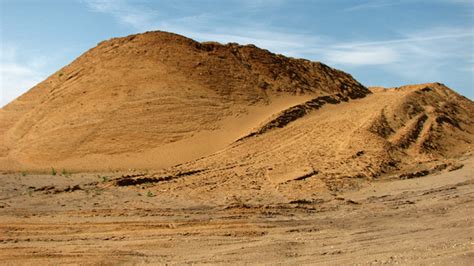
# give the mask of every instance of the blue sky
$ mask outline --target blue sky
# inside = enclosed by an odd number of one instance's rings
[[[202,41],[237,42],[243,44],[252,43],[276,53],[323,62],[331,66],[348,72],[365,85],[398,86],[408,84],[438,81],[444,83],[469,98],[474,99],[474,0],[252,0],[184,0],[176,1],[158,0],[152,1],[134,0],[0,0],[0,106],[4,105],[103,40],[150,30],[162,30],[174,32]]]

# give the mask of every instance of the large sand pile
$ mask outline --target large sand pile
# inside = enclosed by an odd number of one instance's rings
[[[351,98],[363,97],[370,92],[348,74],[330,68],[323,64],[276,55],[251,45],[243,46],[235,44],[200,43],[178,35],[162,32],[149,32],[103,42],[48,78],[2,109],[0,115],[0,152],[2,169],[44,169],[52,166],[79,170],[92,170],[118,168],[157,168],[187,161],[217,151],[247,133],[263,119],[274,112],[315,96],[340,93]]]
[[[371,178],[462,154],[472,149],[474,126],[472,117],[474,103],[440,84],[428,84],[389,89],[374,88],[370,91],[347,74],[319,63],[276,55],[251,45],[200,43],[178,35],[162,32],[150,32],[104,41],[2,109],[0,113],[0,170],[65,168],[70,170],[157,169],[189,162],[181,166],[192,171],[198,168],[215,169],[215,176],[221,176],[221,169],[229,169],[230,173],[253,178],[265,177],[278,187],[294,186],[293,180],[315,180],[308,188],[325,186],[336,187],[340,179],[358,177]]]

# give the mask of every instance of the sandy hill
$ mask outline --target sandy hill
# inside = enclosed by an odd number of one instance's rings
[[[319,63],[276,55],[251,45],[243,46],[235,44],[200,43],[176,34],[161,32],[149,32],[103,42],[48,78],[2,109],[0,115],[0,152],[2,169],[37,168],[61,167],[85,170],[117,168],[150,168],[168,166],[203,156],[222,148],[244,135],[269,114],[315,96],[339,94],[352,98],[364,97],[369,91],[347,74]]]
[[[367,89],[349,75],[320,63],[284,57],[251,45],[200,43],[178,35],[162,32],[150,32],[102,42],[2,109],[0,113],[0,170],[66,168],[72,170],[97,170],[168,167],[180,164],[176,169],[197,173],[186,179],[213,180],[218,183],[223,174],[248,179],[258,185],[271,184],[283,189],[301,185],[300,181],[309,182],[308,191],[315,187],[338,188],[341,179],[357,177],[371,178],[442,159],[454,157],[472,149],[474,126],[472,118],[474,104],[441,84],[426,84],[390,89]]]

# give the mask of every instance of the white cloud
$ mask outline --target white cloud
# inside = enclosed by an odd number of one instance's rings
[[[389,8],[393,6],[402,5],[408,5],[416,3],[423,3],[432,5],[434,3],[438,3],[456,5],[470,6],[474,6],[474,0],[368,0],[357,3],[342,10],[345,12],[362,11],[374,9]]]
[[[29,58],[27,63],[21,60],[16,48],[10,45],[2,44],[0,56],[0,106],[4,106],[11,101],[44,79],[46,75],[43,71],[46,61],[44,57]]]
[[[289,1],[285,0],[240,0],[240,3],[246,7],[247,8],[258,9],[277,6]]]
[[[457,4],[470,5],[474,5],[474,1],[470,0],[439,0],[437,1],[453,4]]]
[[[371,1],[367,1],[360,3],[356,4],[350,7],[344,9],[343,11],[349,12],[352,11],[356,11],[368,9],[373,9],[382,8],[390,6],[397,5],[402,3],[401,1],[389,0],[369,0]]]
[[[389,47],[384,47],[355,47],[351,49],[330,50],[325,53],[325,58],[328,63],[346,65],[381,65],[393,63],[399,60],[400,56],[396,50]]]
[[[149,28],[153,23],[154,20],[156,20],[157,13],[155,11],[136,5],[129,4],[126,0],[83,0],[89,6],[92,11],[96,12],[109,14],[117,18],[120,22],[131,26],[138,30],[142,31],[149,30]]]
[[[320,49],[312,53],[315,56],[319,56],[323,61],[341,68],[350,67],[361,67],[375,65],[389,73],[396,75],[402,78],[416,82],[433,81],[445,77],[445,71],[456,71],[456,69],[448,69],[448,65],[456,65],[457,69],[472,69],[474,61],[472,60],[474,51],[473,44],[474,33],[472,29],[468,28],[433,28],[421,31],[400,33],[403,38],[381,41],[351,42],[352,41],[337,41],[330,44],[327,49]]]

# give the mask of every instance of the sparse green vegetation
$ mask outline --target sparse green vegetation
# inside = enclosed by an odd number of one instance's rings
[[[154,195],[151,191],[148,191],[146,195],[148,197],[155,197],[155,193]]]
[[[28,175],[29,174],[25,171],[24,170],[21,174],[23,177]]]
[[[57,172],[52,166],[51,169],[51,175],[56,176]]]
[[[106,176],[97,175],[98,178],[101,179],[101,182],[104,183],[108,181],[108,177]]]
[[[63,176],[68,177],[72,174],[71,173],[67,171],[67,170],[63,168],[61,174]]]

